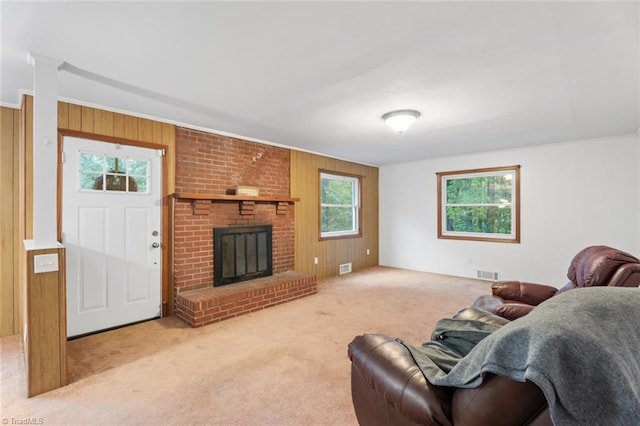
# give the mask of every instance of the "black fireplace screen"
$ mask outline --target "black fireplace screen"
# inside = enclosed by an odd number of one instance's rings
[[[214,228],[214,287],[266,276],[272,275],[272,225],[267,225],[253,226]]]

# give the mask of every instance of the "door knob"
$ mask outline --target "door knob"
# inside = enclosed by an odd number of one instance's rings
[[[152,248],[159,248],[160,246],[161,245],[157,242],[153,242],[155,243],[152,243]]]

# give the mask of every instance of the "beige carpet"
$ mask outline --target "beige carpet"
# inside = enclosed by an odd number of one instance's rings
[[[347,357],[347,346],[354,336],[364,333],[385,333],[418,344],[428,339],[437,319],[450,316],[489,290],[489,282],[382,267],[376,267],[320,282],[318,294],[271,308],[196,329],[173,317],[148,322],[71,341],[68,346],[69,386],[29,399],[26,398],[24,363],[20,337],[13,336],[0,339],[1,370],[0,417],[9,424],[17,424],[12,419],[34,418],[47,424],[159,424],[272,425],[357,425],[350,394],[350,363]]]

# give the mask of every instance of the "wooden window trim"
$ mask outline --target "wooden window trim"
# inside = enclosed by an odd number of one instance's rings
[[[444,239],[474,241],[512,243],[520,243],[520,213],[521,209],[520,200],[521,185],[520,174],[521,165],[461,170],[442,172],[437,172],[437,219],[438,239]],[[513,203],[515,210],[514,214],[515,220],[515,229],[514,238],[503,238],[483,237],[472,235],[451,235],[443,233],[443,189],[443,177],[454,175],[463,175],[467,174],[500,172],[501,171],[508,171],[514,173],[514,182],[513,182],[515,194]]]

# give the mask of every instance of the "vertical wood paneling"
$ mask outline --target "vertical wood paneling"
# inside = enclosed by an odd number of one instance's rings
[[[125,116],[125,138],[131,140],[138,140],[138,118],[130,116]]]
[[[130,140],[138,140],[138,118],[118,113],[113,113],[114,132],[113,137],[123,138]]]
[[[24,239],[33,239],[33,146],[33,96],[25,96],[23,103],[23,120],[22,124],[24,135],[24,161],[22,167],[21,173],[23,173],[24,189],[24,209],[25,213],[24,234]]]
[[[69,115],[68,117],[69,109],[69,104],[62,102],[58,102],[58,127],[61,128],[68,128],[69,124]]]
[[[14,137],[15,130],[13,126],[13,110],[1,106],[0,111],[0,203],[3,207],[0,211],[0,250],[0,336],[13,335],[13,298],[14,286],[12,281],[14,260],[13,247],[13,234],[12,229],[14,222],[12,205],[13,201],[12,193],[14,189],[13,176],[14,176],[13,161]]]
[[[175,186],[176,130],[175,126],[167,123],[161,123],[160,128],[160,143],[166,147],[164,164],[165,170],[163,186],[164,190],[163,205],[163,218],[162,229],[163,241],[168,242],[164,246],[168,249],[163,251],[163,299],[166,303],[166,309],[163,309],[163,314],[172,314],[174,309],[173,302],[173,228],[172,224],[173,220],[172,203],[173,201],[169,195],[175,192]]]
[[[377,265],[378,261],[378,168],[297,151],[291,151],[291,196],[300,198],[300,202],[296,203],[295,211],[296,271],[316,274],[317,278],[322,278],[337,275],[340,264],[351,262],[354,270]],[[362,193],[361,220],[362,237],[325,240],[319,241],[319,169],[352,174],[361,176]],[[319,260],[318,265],[313,264],[316,256]],[[370,249],[370,255],[366,254],[366,249]]]
[[[29,325],[25,343],[25,347],[27,378],[27,393],[29,397],[40,394],[65,385],[67,381],[66,374],[66,337],[65,248],[60,249],[32,250],[26,252],[26,279],[28,284],[27,303],[27,320]],[[38,255],[54,253],[58,255],[60,268],[58,272],[40,273],[33,273],[34,257]]]
[[[16,249],[18,245],[18,216],[16,215],[18,198],[18,169],[17,158],[19,143],[19,123],[20,111],[15,109],[0,107],[0,207],[0,235],[3,235],[0,239],[0,337],[19,333],[17,313],[17,305],[19,301],[19,290],[17,278],[18,270],[17,266],[18,260]]]
[[[31,173],[27,168],[27,141],[28,139],[27,130],[32,124],[28,109],[31,97],[25,95],[23,98],[22,108],[20,112],[20,129],[18,155],[18,192],[17,196],[19,213],[18,216],[18,242],[16,251],[14,251],[14,256],[18,256],[18,294],[19,302],[17,315],[19,319],[19,329],[21,333],[24,329],[26,313],[26,259],[22,244],[25,239],[29,238],[27,232],[29,223],[28,220],[32,214],[31,210],[27,210],[27,192],[32,193],[32,191],[27,191],[27,175]]]
[[[78,131],[82,131],[82,107],[78,105],[68,104],[68,125],[67,129]],[[66,127],[58,126],[64,128]]]
[[[162,122],[161,143],[168,148],[166,153],[167,157],[167,193],[171,194],[175,192],[175,146],[176,130],[174,125]]]
[[[14,234],[13,257],[14,261],[13,270],[13,278],[12,283],[14,287],[14,292],[13,296],[14,300],[13,308],[14,326],[13,334],[19,334],[22,329],[22,322],[20,318],[22,297],[20,281],[21,274],[20,263],[21,256],[19,254],[23,241],[22,237],[23,233],[20,220],[21,214],[20,204],[21,200],[20,184],[21,156],[21,112],[17,111],[14,115],[14,126],[15,131],[14,136],[14,159],[13,206]]]
[[[94,133],[99,135],[114,136],[114,113],[112,112],[96,109],[94,109]]]
[[[162,127],[163,123],[155,121],[152,121],[152,142],[155,143],[162,144]]]
[[[147,142],[153,142],[153,123],[151,120],[140,118],[138,118],[138,129],[137,140]]]
[[[82,106],[81,109],[82,114],[81,115],[82,122],[81,123],[81,131],[89,133],[94,133],[94,109],[89,107]]]
[[[33,97],[24,95],[21,112],[19,141],[18,192],[19,213],[18,218],[18,246],[13,255],[18,257],[18,280],[17,287],[19,303],[17,315],[19,319],[18,327],[20,332],[25,329],[27,318],[27,304],[28,300],[27,289],[27,274],[26,253],[23,247],[23,241],[33,238],[33,140]],[[27,351],[24,356],[28,359]]]

